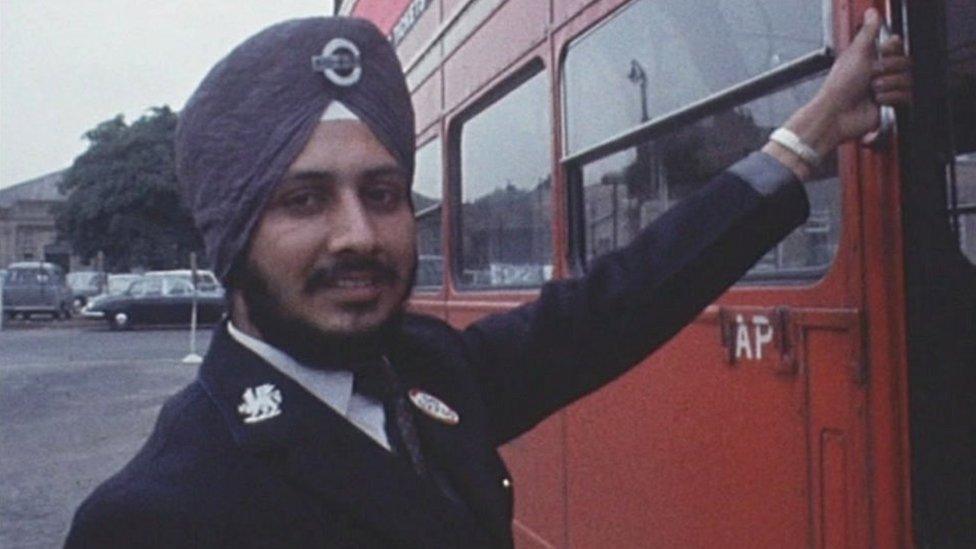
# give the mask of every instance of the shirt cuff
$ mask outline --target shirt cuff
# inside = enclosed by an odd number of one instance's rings
[[[755,151],[729,168],[728,171],[745,181],[763,196],[769,196],[788,184],[799,182],[794,173],[788,168],[771,156],[760,151]]]

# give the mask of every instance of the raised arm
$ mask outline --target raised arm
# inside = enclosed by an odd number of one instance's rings
[[[512,439],[560,408],[617,377],[667,341],[748,270],[769,249],[807,218],[809,206],[801,182],[808,178],[817,159],[845,140],[861,137],[878,126],[878,104],[903,104],[909,101],[911,90],[907,60],[901,53],[901,41],[893,40],[883,48],[881,61],[873,44],[881,25],[877,12],[868,10],[862,30],[835,64],[818,95],[793,115],[784,126],[787,139],[779,138],[709,182],[702,190],[677,205],[643,231],[630,245],[597,259],[584,277],[545,284],[537,300],[506,313],[487,317],[469,327],[463,334],[473,362],[477,365],[497,445]]]

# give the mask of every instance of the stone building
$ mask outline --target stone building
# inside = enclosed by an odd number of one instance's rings
[[[52,209],[55,205],[66,201],[66,197],[59,192],[58,185],[64,174],[63,170],[0,189],[0,269],[16,261],[50,261],[59,264],[67,270],[71,262],[70,250],[66,244],[58,243],[54,215]]]

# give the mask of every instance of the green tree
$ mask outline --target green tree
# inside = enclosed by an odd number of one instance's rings
[[[202,251],[202,241],[189,213],[180,200],[175,172],[173,139],[178,116],[166,106],[154,108],[129,126],[121,115],[101,123],[84,134],[89,146],[66,172],[60,189],[69,196],[56,213],[59,235],[83,261],[89,261],[101,250],[105,255],[105,267],[112,271],[125,271],[135,268],[163,269],[186,266],[189,251]]]

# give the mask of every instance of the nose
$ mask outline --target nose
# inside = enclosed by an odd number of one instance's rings
[[[379,242],[373,219],[357,193],[352,189],[344,189],[340,194],[337,206],[331,213],[329,248],[329,253],[336,254],[344,252],[366,255],[372,254],[377,250]]]

